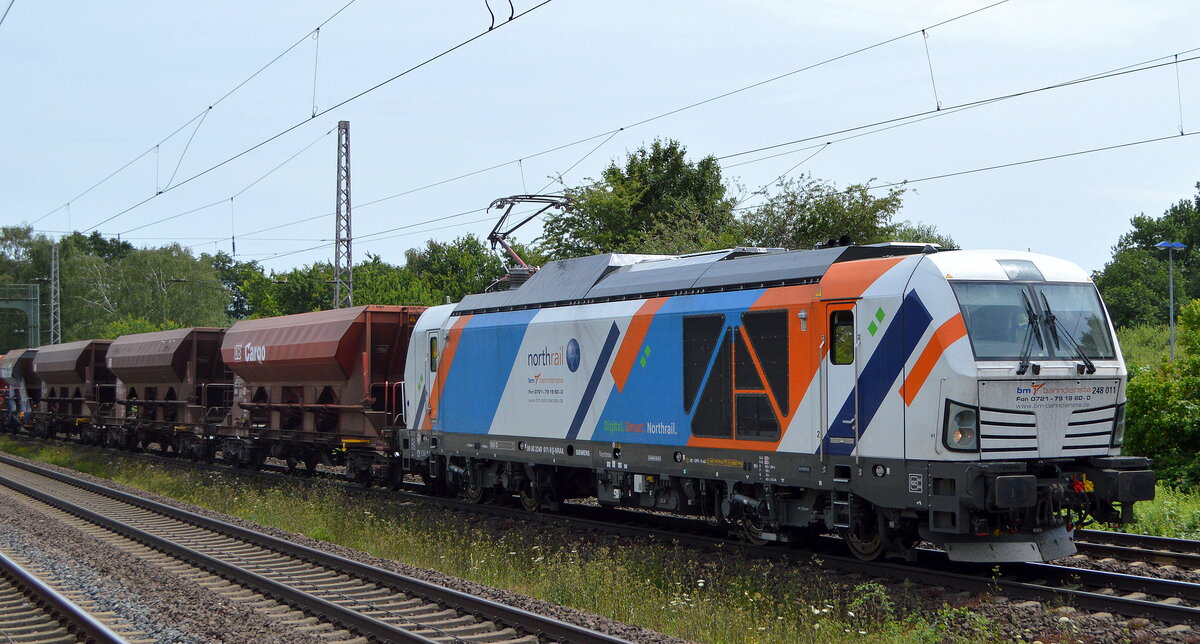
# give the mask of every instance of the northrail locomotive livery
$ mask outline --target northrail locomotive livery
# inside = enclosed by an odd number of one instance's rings
[[[550,263],[517,287],[431,308],[373,306],[238,322],[220,338],[220,351],[177,348],[181,338],[217,334],[220,330],[189,330],[122,337],[108,351],[117,382],[108,396],[99,369],[77,371],[72,383],[94,383],[87,414],[68,417],[31,393],[39,373],[6,356],[0,369],[11,390],[7,424],[37,433],[77,433],[91,441],[160,449],[257,468],[269,456],[311,470],[319,463],[345,466],[350,477],[365,484],[397,485],[418,474],[432,490],[476,501],[515,497],[530,511],[553,510],[565,499],[594,496],[603,505],[648,508],[726,523],[754,542],[795,541],[837,532],[862,559],[909,551],[918,540],[939,544],[957,561],[1046,561],[1074,553],[1072,530],[1093,521],[1129,522],[1134,502],[1153,498],[1155,478],[1145,458],[1122,456],[1126,370],[1102,301],[1084,270],[1064,260],[1019,251],[947,251],[909,243],[791,251],[743,248],[677,257],[608,254]]]

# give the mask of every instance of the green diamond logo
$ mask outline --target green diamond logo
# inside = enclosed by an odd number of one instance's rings
[[[882,323],[886,316],[885,311],[880,307],[875,314],[876,319],[881,323]]]
[[[644,368],[647,362],[645,356],[640,357],[640,366]]]
[[[868,330],[873,337],[875,335],[879,328],[873,320],[868,326]]]
[[[651,348],[647,344],[644,348],[644,353],[646,357],[650,356],[651,352]]]

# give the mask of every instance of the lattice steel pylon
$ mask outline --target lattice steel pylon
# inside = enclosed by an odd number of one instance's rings
[[[351,198],[349,121],[339,121],[338,127],[337,160],[337,182],[334,281],[334,308],[353,307],[353,264],[351,250]]]
[[[58,243],[53,243],[51,249],[50,302],[50,319],[49,344],[61,344],[61,296],[59,262],[59,250]]]

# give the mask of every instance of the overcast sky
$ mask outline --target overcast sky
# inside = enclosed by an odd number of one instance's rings
[[[585,182],[613,160],[659,136],[680,139],[694,159],[716,154],[730,183],[750,192],[790,170],[839,184],[911,182],[900,217],[935,225],[965,248],[1027,249],[1065,257],[1090,270],[1102,268],[1133,214],[1159,215],[1171,203],[1195,195],[1200,173],[1200,136],[1178,136],[1200,130],[1200,59],[1200,5],[1193,0],[1147,2],[1012,0],[1006,3],[896,0],[859,2],[600,0],[512,0],[518,18],[508,24],[508,0],[491,0],[497,28],[434,62],[313,119],[320,112],[488,29],[492,21],[484,0],[427,2],[358,0],[211,110],[206,108],[326,20],[349,1],[210,2],[16,0],[0,31],[0,224],[31,222],[38,231],[98,230],[145,246],[179,241],[198,252],[231,251],[276,271],[333,257],[336,124],[351,121],[354,259],[370,252],[402,264],[404,249],[473,232],[485,236],[495,218],[482,210],[497,197]],[[1172,62],[1181,62],[956,111],[957,106],[1062,83],[1141,63]],[[927,180],[920,179],[1163,137],[1167,140],[1025,165]],[[644,120],[892,39],[896,40],[649,122]],[[853,139],[837,132],[914,115],[925,119]],[[298,123],[295,129],[202,176],[183,182]],[[76,196],[162,141],[161,145],[85,195]],[[812,137],[806,142],[750,154],[738,153]],[[161,223],[145,224],[217,203]],[[466,178],[424,187],[498,165]],[[529,241],[537,228],[517,234]]]

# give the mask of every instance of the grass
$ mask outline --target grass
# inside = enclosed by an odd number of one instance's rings
[[[985,618],[964,607],[954,608],[925,599],[928,611],[912,610],[915,590],[884,586],[875,581],[851,586],[836,572],[737,556],[705,555],[671,544],[604,537],[585,537],[548,527],[535,529],[503,519],[485,519],[435,510],[421,503],[400,503],[354,494],[338,486],[318,481],[270,483],[226,473],[201,472],[146,463],[111,451],[27,443],[0,436],[0,450],[74,469],[252,521],[358,550],[636,624],[689,640],[728,643],[791,642],[938,642],[998,640]]]
[[[1195,540],[1200,539],[1200,490],[1185,490],[1160,483],[1156,488],[1156,497],[1153,501],[1139,502],[1134,505],[1135,523],[1117,527],[1120,532],[1138,533],[1166,537]],[[1097,525],[1096,529],[1106,529],[1105,526]]]

